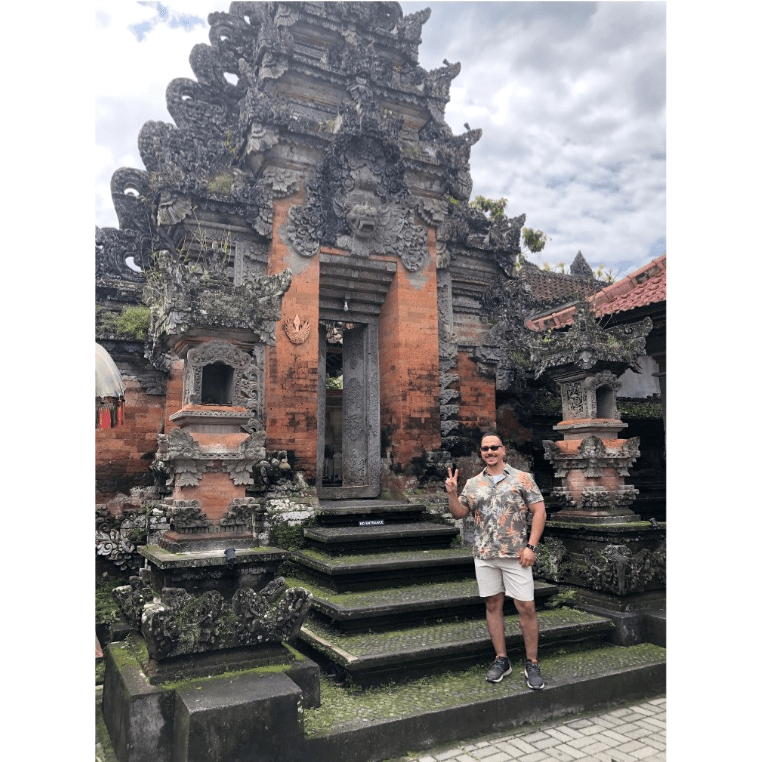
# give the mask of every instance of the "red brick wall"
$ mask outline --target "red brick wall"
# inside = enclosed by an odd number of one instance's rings
[[[173,499],[184,500],[199,500],[203,511],[210,520],[219,520],[228,510],[232,499],[245,497],[245,485],[235,485],[229,474],[225,472],[208,472],[202,475],[197,486],[176,487],[173,494]]]
[[[400,262],[380,314],[379,325],[379,343],[381,426],[384,446],[390,447],[395,461],[403,466],[408,464],[412,458],[422,455],[423,451],[440,447],[439,371],[438,319],[435,245],[431,233],[429,240],[429,250],[432,254],[427,266],[414,277],[417,282],[422,275],[426,279],[421,288],[416,288],[404,266]]]
[[[496,419],[496,408],[495,385],[494,379],[487,378],[479,374],[477,368],[477,363],[464,353],[458,353],[457,364],[457,372],[459,376],[460,393],[459,414],[460,423],[467,428],[477,427],[482,430],[495,427]]]
[[[280,234],[287,221],[287,210],[291,203],[301,203],[300,198],[274,202],[272,246],[269,261],[268,274],[278,274],[288,267],[294,272],[292,282],[281,303],[281,318],[276,327],[276,345],[266,347],[266,382],[265,390],[267,449],[274,450],[285,449],[294,451],[296,458],[296,469],[303,472],[306,478],[315,478],[317,443],[317,409],[319,342],[318,324],[319,318],[319,255],[306,259],[289,251]],[[309,322],[311,329],[308,339],[302,344],[293,344],[286,336],[283,326],[286,319],[292,320],[297,314],[302,322]]]
[[[130,488],[153,486],[153,478],[149,468],[157,448],[157,434],[162,433],[164,420],[164,397],[146,394],[137,380],[126,380],[124,422],[122,426],[106,429],[97,429],[95,451],[96,459],[95,470],[96,504],[104,503],[120,493],[129,494]]]

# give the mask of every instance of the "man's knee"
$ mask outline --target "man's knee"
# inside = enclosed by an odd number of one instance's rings
[[[518,611],[519,615],[530,616],[535,616],[536,614],[535,602],[533,600],[529,601],[520,601],[514,599],[513,601],[517,611]]]
[[[486,607],[487,612],[499,611],[503,608],[504,600],[504,593],[499,593],[492,596],[485,597],[484,599]]]

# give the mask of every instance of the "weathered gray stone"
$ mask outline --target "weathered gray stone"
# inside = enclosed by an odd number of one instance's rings
[[[228,677],[224,676],[191,684],[176,691],[174,727],[174,762],[276,762],[298,758],[302,732],[299,711],[302,692],[294,682],[284,674],[258,675],[245,674]]]

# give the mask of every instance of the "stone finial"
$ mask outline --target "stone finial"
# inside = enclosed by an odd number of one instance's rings
[[[586,371],[608,369],[619,374],[627,368],[638,368],[637,360],[646,354],[645,340],[652,327],[652,321],[648,318],[633,324],[605,329],[598,324],[587,301],[583,300],[577,303],[573,323],[567,332],[558,333],[550,330],[533,338],[531,346],[531,359],[534,365],[536,379],[545,373],[552,376],[574,367]]]
[[[570,267],[571,274],[580,278],[593,278],[594,274],[590,266],[580,251],[579,251]]]

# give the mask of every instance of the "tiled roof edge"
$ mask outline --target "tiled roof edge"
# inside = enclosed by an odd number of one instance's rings
[[[587,298],[595,310],[618,299],[666,270],[666,254],[663,254],[621,280],[609,285]],[[565,308],[531,320],[527,320],[525,324],[531,330],[537,331],[563,327],[571,323],[576,310],[575,304]]]

